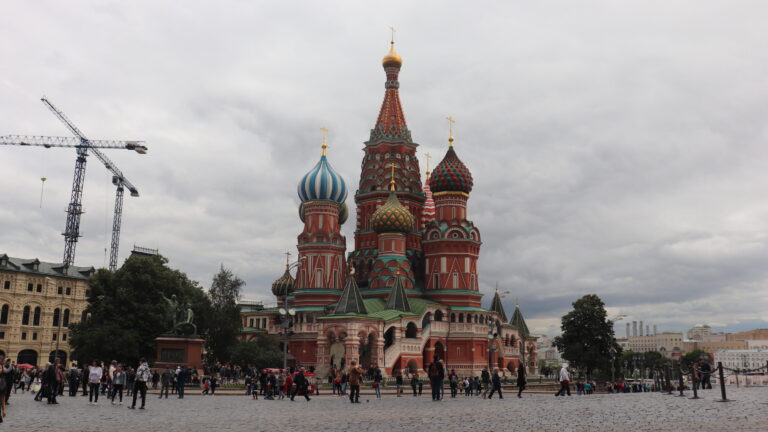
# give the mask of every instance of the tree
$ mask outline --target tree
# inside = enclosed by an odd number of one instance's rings
[[[195,322],[199,332],[206,333],[210,302],[197,283],[188,279],[186,275],[167,266],[167,259],[161,256],[142,256],[134,255],[127,259],[121,268],[113,272],[101,268],[90,280],[90,292],[86,313],[90,318],[70,326],[70,346],[74,349],[73,357],[82,362],[98,359],[106,361],[117,360],[130,364],[136,364],[140,358],[154,359],[156,352],[154,339],[166,331],[166,303],[163,298],[175,295],[182,301],[189,303],[195,314]]]
[[[245,283],[222,265],[219,272],[214,277],[208,295],[211,305],[211,311],[208,332],[205,338],[209,365],[218,361],[225,362],[230,360],[232,348],[237,344],[242,327],[242,320],[238,303],[241,294],[241,290]]]
[[[574,366],[583,370],[589,378],[595,369],[610,369],[611,349],[613,349],[617,357],[621,355],[621,348],[616,342],[613,327],[613,322],[607,319],[603,301],[596,295],[592,294],[584,296],[573,303],[573,310],[562,317],[561,327],[562,335],[555,338],[553,344],[562,354],[563,358],[571,362]]]
[[[281,367],[282,363],[282,354],[279,343],[273,336],[265,335],[259,337],[254,341],[246,341],[240,342],[233,347],[231,351],[231,363],[243,366],[253,366],[259,369],[268,368]]]
[[[700,350],[695,350],[690,352],[683,355],[680,361],[684,368],[689,369],[693,364],[698,362],[702,358],[706,358],[709,362],[713,361],[707,352]]]

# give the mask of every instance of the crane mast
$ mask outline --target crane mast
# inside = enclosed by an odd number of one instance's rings
[[[117,264],[122,215],[124,189],[127,188],[132,196],[138,197],[139,193],[136,187],[130,182],[110,159],[98,149],[122,149],[133,150],[140,154],[145,154],[147,150],[142,141],[94,140],[89,140],[69,119],[64,113],[53,105],[44,95],[41,100],[72,133],[74,137],[29,136],[21,135],[10,135],[0,136],[0,145],[38,146],[47,148],[58,147],[75,148],[77,154],[70,200],[67,209],[67,218],[63,234],[65,241],[63,260],[65,267],[74,264],[76,248],[80,232],[80,222],[83,211],[82,202],[86,163],[89,151],[99,159],[102,163],[113,175],[112,181],[116,188],[116,192],[110,253],[109,267],[112,271],[116,270]]]

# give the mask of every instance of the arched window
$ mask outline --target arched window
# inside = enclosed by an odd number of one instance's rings
[[[407,324],[405,337],[408,338],[416,338],[417,336],[417,329],[416,325],[412,322],[410,322]]]
[[[434,320],[439,322],[443,320],[443,312],[440,310],[435,311]]]
[[[456,322],[456,314],[454,313],[452,313],[450,317],[450,322]]]
[[[464,314],[460,313],[458,319],[459,324],[464,322]]]
[[[54,311],[53,317],[53,321],[52,325],[55,327],[58,327],[59,325],[61,312],[59,308],[56,308]]]
[[[70,311],[69,309],[65,309],[64,311],[63,318],[63,324],[62,322],[63,327],[68,327],[70,318]]]
[[[0,324],[7,324],[8,322],[9,309],[9,305],[5,303],[2,307],[2,311],[0,313]]]
[[[40,325],[41,315],[41,308],[39,307],[34,308],[33,323],[34,326],[38,326]]]
[[[23,310],[22,319],[22,325],[29,325],[30,317],[30,306],[25,306]]]

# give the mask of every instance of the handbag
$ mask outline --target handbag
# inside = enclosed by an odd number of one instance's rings
[[[377,382],[373,382],[372,387],[375,388],[379,388],[379,383]]]

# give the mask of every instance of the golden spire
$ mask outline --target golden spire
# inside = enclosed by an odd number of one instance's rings
[[[393,162],[391,165],[391,176],[390,189],[391,191],[395,191],[395,183],[394,174],[395,166],[396,166]]]
[[[432,155],[429,153],[425,153],[424,155],[426,159],[426,175],[428,179],[431,173],[429,166]]]
[[[328,128],[324,127],[321,127],[320,130],[321,130],[323,134],[322,145],[321,144],[322,152],[322,156],[326,156],[327,154],[327,146],[328,148],[327,141],[327,136]]]
[[[402,64],[402,58],[395,52],[394,45],[394,36],[395,30],[393,27],[389,27],[391,31],[391,45],[389,53],[382,59],[382,63],[385,68],[390,67],[395,67],[400,68]]]
[[[450,116],[446,117],[446,118],[449,122],[449,139],[448,139],[450,148],[451,147],[453,147],[453,143],[454,139],[452,131],[453,124],[455,123],[455,119],[454,119]]]
[[[287,251],[285,252],[286,258],[286,263],[285,265],[287,271],[289,267],[289,262],[291,254],[289,251]]]

